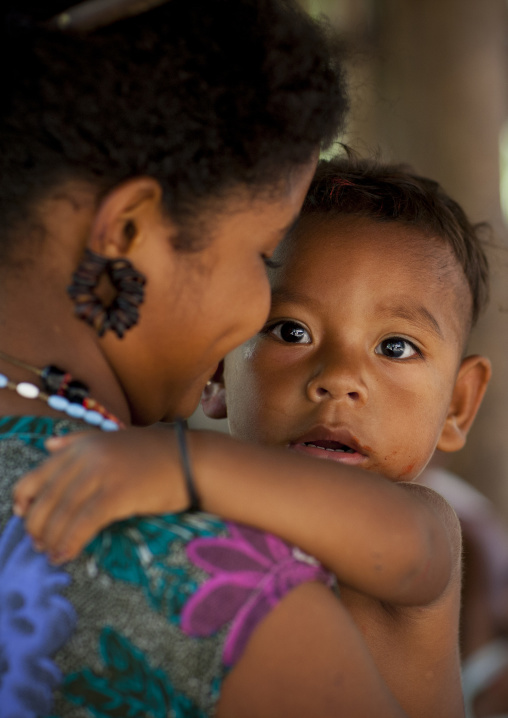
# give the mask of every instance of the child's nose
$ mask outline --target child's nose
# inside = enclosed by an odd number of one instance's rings
[[[363,406],[367,400],[367,387],[361,375],[361,368],[357,365],[350,365],[340,361],[321,363],[316,369],[307,384],[306,391],[308,398],[312,401],[318,402],[326,400],[346,401],[357,406]]]

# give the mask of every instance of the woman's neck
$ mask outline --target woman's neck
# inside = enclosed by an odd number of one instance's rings
[[[48,365],[56,365],[89,387],[90,395],[125,424],[130,424],[130,413],[127,400],[93,330],[75,318],[71,301],[65,291],[70,278],[64,278],[64,271],[57,276],[46,276],[43,270],[34,271],[29,267],[22,278],[18,275],[15,279],[7,277],[0,282],[0,352],[40,369]],[[40,399],[27,399],[8,389],[0,389],[0,415],[23,414],[61,416]],[[28,381],[42,388],[40,378],[28,369],[15,365],[0,357],[0,372],[16,383]]]
[[[19,228],[12,254],[0,267],[0,351],[40,369],[50,364],[58,366],[89,387],[90,395],[125,424],[130,424],[129,405],[117,377],[104,352],[104,342],[98,338],[93,329],[75,317],[73,304],[67,292],[73,274],[82,258],[85,246],[89,239],[97,207],[96,189],[86,183],[78,181],[70,181],[54,187],[37,206],[32,208],[36,222]],[[27,399],[8,389],[0,389],[0,414],[20,414],[57,415],[40,399]],[[42,386],[37,375],[0,358],[0,372],[15,382],[26,381]],[[44,228],[42,239],[39,231],[31,229],[34,224]]]

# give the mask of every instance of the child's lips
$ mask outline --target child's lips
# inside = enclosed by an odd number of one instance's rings
[[[318,458],[354,466],[358,466],[365,462],[366,457],[358,452],[346,452],[324,449],[318,446],[301,443],[290,444],[288,448],[293,451]]]
[[[293,451],[315,457],[333,461],[349,465],[360,465],[366,461],[367,457],[367,451],[366,447],[362,447],[358,441],[349,431],[345,430],[334,431],[326,428],[318,428],[288,444],[288,448]]]

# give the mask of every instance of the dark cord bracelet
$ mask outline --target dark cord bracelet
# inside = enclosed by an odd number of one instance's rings
[[[185,420],[180,418],[175,421],[175,429],[183,472],[185,484],[189,499],[189,505],[186,511],[191,512],[199,511],[201,507],[199,497],[195,486],[187,447],[187,443],[185,434],[186,424]]]

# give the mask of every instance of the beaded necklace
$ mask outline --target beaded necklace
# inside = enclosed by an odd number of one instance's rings
[[[67,372],[53,365],[49,365],[40,369],[0,352],[0,358],[4,360],[38,375],[43,386],[43,390],[31,382],[14,382],[0,372],[0,389],[8,389],[16,392],[19,396],[29,399],[38,399],[47,403],[50,408],[65,413],[71,418],[81,420],[104,431],[115,431],[124,427],[121,421],[109,412],[98,402],[89,396],[89,389],[87,385],[75,379]]]

